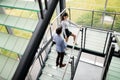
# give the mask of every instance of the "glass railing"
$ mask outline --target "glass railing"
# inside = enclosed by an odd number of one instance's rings
[[[81,25],[89,27],[102,29],[109,30],[114,30],[118,32],[120,32],[119,29],[120,31],[119,26],[120,22],[119,21],[119,17],[120,13],[114,12],[109,12],[105,11],[107,12],[95,10],[90,10],[78,8],[70,8],[67,10],[70,14],[68,15],[70,15],[70,19],[80,25]]]
[[[85,50],[86,49],[94,52],[95,53],[100,53],[105,54],[108,46],[109,38],[111,31],[103,29],[103,31],[99,25],[101,25],[100,23],[94,24],[96,23],[93,17],[94,14],[94,11],[86,10],[77,9],[80,11],[88,11],[92,13],[90,16],[92,16],[91,17],[88,22],[90,24],[86,25],[86,23],[82,23],[85,22],[87,21],[85,20],[84,22],[84,17],[83,20],[82,18],[83,22],[79,22],[78,24],[83,26],[84,27],[74,28],[70,27],[70,30],[73,30],[73,33],[75,30],[75,33],[77,36],[78,45],[74,45],[73,42],[74,41],[68,41],[68,45],[72,46],[72,48],[68,48],[70,49],[66,50],[66,54],[64,60],[67,64],[65,68],[59,69],[61,68],[56,67],[55,62],[56,58],[56,54],[57,54],[55,50],[55,46],[51,46],[52,42],[52,35],[56,34],[55,33],[56,28],[60,25],[60,18],[61,14],[65,11],[69,11],[68,12],[70,16],[70,20],[72,21],[73,20],[74,22],[74,15],[72,13],[72,8],[67,8],[69,9],[66,9],[51,21],[51,22],[48,26],[47,31],[46,29],[45,35],[41,42],[37,53],[34,61],[32,65],[30,70],[29,71],[27,78],[31,80],[37,79],[42,80],[43,78],[46,79],[50,79],[57,80],[61,79],[63,80],[67,80],[71,79],[71,76],[75,75],[70,75],[75,72],[73,71],[71,74],[71,68],[72,68],[70,63],[68,63],[72,60],[70,59],[73,55],[74,57],[74,69],[76,68],[77,62],[80,57],[81,53],[79,50],[81,49],[81,48]],[[81,31],[80,31],[81,29],[80,28],[84,29]],[[99,27],[95,27],[98,25],[97,24],[98,24]],[[101,21],[100,15],[99,18]],[[100,11],[95,11],[97,12],[99,12]],[[100,46],[100,48],[97,47]],[[77,48],[77,49],[74,48],[78,47]],[[83,17],[82,15],[80,16]],[[111,30],[111,27],[110,28]]]
[[[111,69],[111,65],[113,67],[113,65],[112,64],[114,63],[114,61],[112,61],[113,55],[115,49],[115,45],[113,44],[111,44],[109,50],[108,54],[105,57],[106,60],[105,60],[104,66],[103,66],[103,70],[101,75],[103,75],[101,76],[101,80],[112,80],[111,77],[113,77],[112,75],[115,74],[117,75],[117,73],[114,73],[114,70],[113,70],[114,68]],[[117,65],[114,65],[114,67],[117,67]],[[108,77],[107,77],[107,74],[108,74]],[[110,74],[110,77],[109,77],[109,74]],[[112,72],[111,70],[113,70]],[[108,78],[106,79],[106,78]],[[117,68],[116,68],[117,69]],[[110,79],[109,78],[110,78]],[[117,79],[116,79],[117,80]]]
[[[51,48],[52,39],[52,35],[56,34],[55,33],[56,28],[60,25],[56,24],[58,23],[58,18],[59,20],[60,16],[62,13],[60,14],[53,20],[52,21],[48,27],[45,33],[45,36],[44,36],[40,45],[34,61],[32,65],[30,70],[29,71],[28,76],[26,78],[31,80],[38,79],[42,80],[43,78],[50,79],[60,79],[64,78],[62,79],[65,80],[66,78],[66,80],[70,79],[71,73],[71,64],[69,64],[70,58],[70,57],[74,55],[75,56],[77,57],[79,51],[75,50],[73,50],[72,49],[73,48],[69,48],[66,52],[66,54],[64,60],[65,63],[68,63],[66,67],[66,68],[61,69],[61,68],[56,67],[55,63],[57,54],[56,51],[55,46],[52,46]],[[71,53],[71,49],[72,50],[72,51]],[[35,71],[35,75],[34,73]],[[40,75],[40,79],[39,77]]]

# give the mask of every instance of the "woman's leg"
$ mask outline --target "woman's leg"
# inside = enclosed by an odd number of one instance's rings
[[[66,30],[65,29],[67,38],[65,39],[67,43],[70,35],[71,36],[72,36],[75,44],[76,42],[75,43],[76,37],[76,35],[72,33],[72,32],[67,29]]]
[[[72,33],[71,35],[73,38],[75,44],[76,42],[75,43],[76,38],[76,35]]]

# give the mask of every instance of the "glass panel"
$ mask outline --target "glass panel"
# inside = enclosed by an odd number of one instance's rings
[[[98,31],[100,30],[91,29],[87,29],[86,35],[85,46],[86,49],[93,50],[94,51],[103,53],[104,45],[106,40],[107,32],[105,31],[100,31],[102,30]]]

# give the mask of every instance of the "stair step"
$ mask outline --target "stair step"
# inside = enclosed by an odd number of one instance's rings
[[[53,76],[54,78],[59,79],[61,80],[64,74],[65,75],[65,80],[68,80],[68,78],[70,78],[70,73],[67,72],[65,73],[65,70],[63,70],[63,68],[58,68],[57,66],[56,68],[52,68],[52,67],[46,66],[44,67],[43,72],[45,74]],[[65,73],[65,74],[64,73]],[[67,79],[66,79],[67,78]]]
[[[0,54],[0,73],[4,67],[5,63],[6,63],[7,57]]]
[[[119,77],[120,71],[120,62],[119,64],[120,58],[114,57],[112,57],[112,61],[111,61],[107,75],[107,78],[105,79],[110,80],[120,80],[120,75]]]
[[[108,77],[109,75],[114,76],[120,79],[120,75],[119,77],[120,72],[111,70],[108,71]]]
[[[1,64],[0,69],[0,76],[6,80],[9,80],[7,79],[11,80],[11,79],[13,76],[16,69],[18,65],[19,61],[8,57],[6,56],[0,55],[0,66]]]
[[[11,8],[20,9],[32,11],[39,12],[40,10],[39,11],[39,6],[37,1],[35,2],[36,1],[23,0],[1,0],[0,3],[1,8],[2,7]]]
[[[5,26],[14,28],[27,31],[32,32],[34,31],[38,22],[38,20],[31,19],[27,18],[18,17],[16,16],[12,16],[4,14],[0,14],[0,24]]]
[[[16,53],[20,55],[24,55],[23,54],[26,48],[29,41],[28,39],[23,38],[12,35],[3,33],[0,32],[0,48],[2,48]]]
[[[62,72],[65,72],[65,76],[64,74],[66,80],[67,80],[69,79],[67,77],[71,75],[71,64],[70,63],[66,64],[66,66],[62,68],[59,68],[59,65],[57,68],[56,63],[54,59],[49,59],[48,57],[48,60],[46,62],[45,67],[48,67],[56,70],[56,69]],[[66,78],[67,78],[68,79],[66,79]]]
[[[54,59],[49,59],[49,57],[45,63],[48,64],[53,65],[51,66],[56,66],[56,60]]]
[[[62,68],[59,68],[59,66],[53,65],[50,63],[46,63],[45,66],[50,67],[54,69],[59,69],[61,71],[65,71],[66,67],[67,67],[67,71],[65,72],[70,73],[71,71],[71,64],[66,64],[66,66]],[[69,66],[67,66],[67,65],[68,65]]]
[[[120,65],[120,58],[114,57],[112,57],[112,61],[110,62],[115,63],[119,65]]]
[[[11,80],[18,66],[19,62],[20,61],[16,61],[14,67],[13,67],[11,72],[8,78],[8,80]]]
[[[120,80],[120,78],[118,78],[114,76],[110,76],[112,75],[108,76],[107,76],[106,80]]]
[[[60,80],[58,79],[57,79],[52,76],[48,74],[44,74],[44,73],[40,76],[39,80]]]
[[[45,66],[43,70],[43,73],[48,74],[50,75],[51,73],[51,76],[55,77],[57,79],[61,79],[63,76],[64,72],[63,72],[56,68],[56,69],[49,67]]]

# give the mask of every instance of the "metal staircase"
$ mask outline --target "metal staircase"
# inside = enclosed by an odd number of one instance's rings
[[[38,19],[37,13],[40,11],[39,7],[38,2],[33,1],[21,0],[0,0],[0,32],[0,46],[1,50],[0,55],[0,80],[11,80],[21,59],[28,44],[31,36],[29,37],[27,37],[23,36],[25,35],[28,35],[24,32],[31,34],[33,33],[39,20]],[[22,36],[20,35],[18,35],[23,33],[24,34],[24,35]],[[16,31],[18,31],[18,34],[17,33],[16,35]],[[2,30],[5,29],[4,31]]]
[[[73,41],[69,42],[68,46],[68,50],[66,50],[66,54],[64,58],[64,63],[68,64],[66,66],[62,68],[56,67],[56,58],[57,54],[55,49],[55,45],[51,46],[52,42],[52,36],[58,26],[57,21],[61,14],[58,15],[53,21],[54,22],[50,22],[54,11],[58,3],[59,2],[60,2],[60,6],[62,9],[62,0],[45,0],[42,2],[39,0],[32,1],[28,0],[0,0],[0,32],[0,46],[1,50],[0,55],[0,80],[73,80],[77,66],[79,62],[82,52],[86,52],[95,55],[104,57],[108,52],[109,42],[111,35],[109,35],[113,32],[99,30],[95,29],[82,27],[81,32],[79,28],[78,31],[80,32],[78,37],[78,45],[76,46],[73,45]],[[17,36],[14,31],[18,29],[20,33],[25,32],[27,32],[33,35],[28,38],[21,36]],[[109,78],[109,74],[114,75],[109,71],[107,78],[107,80],[109,80],[113,79],[113,76]],[[7,50],[7,56],[4,54],[2,50]],[[3,32],[3,27],[7,31]],[[75,33],[77,29],[70,28],[73,30],[75,29]],[[64,11],[66,10],[60,9],[60,11]],[[13,12],[15,11],[19,11],[17,13]]]
[[[42,70],[41,75],[39,79],[40,80],[49,80],[47,79],[54,80],[70,80],[71,78],[71,63],[70,65],[71,60],[70,57],[73,56],[77,57],[77,56],[79,52],[79,50],[73,50],[73,52],[75,53],[71,54],[72,50],[73,49],[69,48],[66,50],[66,55],[64,57],[64,61],[62,61],[68,65],[64,66],[66,67],[60,68],[56,66],[56,61],[57,53],[55,48],[55,44],[51,49],[51,51],[48,55],[48,57],[45,63],[45,65]],[[75,59],[76,61],[76,58]]]
[[[107,75],[106,80],[119,80],[120,79],[119,75],[120,71],[120,67],[119,69],[120,65],[120,58],[114,57],[112,57],[112,61],[111,61],[109,69]]]

